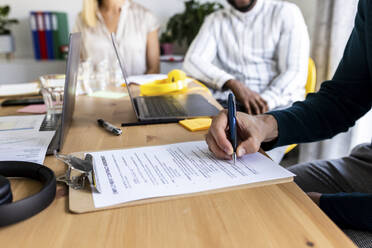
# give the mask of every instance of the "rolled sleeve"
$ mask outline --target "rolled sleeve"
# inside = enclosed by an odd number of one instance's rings
[[[213,61],[217,55],[217,45],[220,39],[216,37],[215,30],[218,29],[219,21],[218,13],[213,13],[206,18],[198,34],[192,43],[185,57],[183,68],[189,75],[204,82],[210,87],[221,90],[226,82],[231,79],[235,77],[231,75],[224,70],[213,64]]]

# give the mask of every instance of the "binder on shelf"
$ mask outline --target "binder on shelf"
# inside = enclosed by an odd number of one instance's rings
[[[51,22],[51,13],[49,12],[45,12],[43,16],[44,18],[45,29],[46,39],[47,51],[47,55],[48,59],[55,59],[54,51],[53,46],[53,32]]]
[[[37,27],[39,40],[40,48],[41,59],[48,59],[47,49],[47,45],[45,29],[43,14],[42,12],[36,12],[37,20]]]
[[[31,12],[30,19],[30,24],[32,35],[33,44],[34,52],[35,59],[40,60],[41,58],[40,47],[40,43],[38,35],[37,26],[37,17],[35,12]]]
[[[59,58],[64,60],[63,55],[61,49],[61,47],[66,46],[68,46],[69,42],[69,30],[68,25],[67,14],[63,12],[54,12],[57,18],[58,39],[59,42],[58,47],[59,51],[60,49],[61,54]]]
[[[58,21],[57,16],[55,12],[51,12],[51,22],[53,38],[53,46],[54,54],[56,59],[61,59],[62,55],[61,51],[60,50],[60,46],[58,30]]]
[[[68,47],[69,41],[69,32],[67,14],[63,12],[54,12],[50,11],[46,12],[40,11],[31,11],[30,14],[30,24],[31,28],[34,51],[35,55],[35,59],[39,60],[50,59],[48,60],[59,59],[64,59],[64,54],[62,50],[66,47]]]

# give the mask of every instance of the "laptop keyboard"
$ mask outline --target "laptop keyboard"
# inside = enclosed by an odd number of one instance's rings
[[[169,116],[184,116],[187,114],[186,113],[184,109],[180,103],[173,97],[169,97],[161,96],[157,97],[155,96],[153,97],[145,97],[144,100],[149,113],[152,116],[158,116],[162,117]]]
[[[44,119],[40,127],[39,131],[52,131],[56,130],[60,123],[62,114],[47,114]]]

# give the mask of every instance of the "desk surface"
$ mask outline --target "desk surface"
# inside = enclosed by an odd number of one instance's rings
[[[192,197],[144,205],[77,215],[69,212],[66,190],[63,186],[58,186],[56,200],[46,210],[26,221],[0,229],[0,243],[2,247],[134,247],[171,247],[230,247],[356,247],[328,218],[293,182],[279,185],[274,185]],[[128,99],[113,100],[78,96],[72,127],[69,132],[62,153],[122,148],[133,146],[155,145],[204,139],[206,132],[198,132],[192,133],[177,124],[143,126],[123,128],[123,135],[116,137],[96,125],[96,119],[102,118],[118,126],[124,121],[134,121],[135,117]],[[39,190],[40,186],[37,182],[24,180],[11,182],[15,199],[20,199]],[[60,176],[66,167],[49,155],[44,162]],[[0,108],[0,115],[15,114],[16,107]]]

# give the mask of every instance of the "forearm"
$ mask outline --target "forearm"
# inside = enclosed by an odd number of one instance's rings
[[[280,38],[278,42],[276,52],[277,74],[267,86],[264,90],[260,92],[261,96],[268,104],[270,110],[288,106],[296,101],[303,100],[305,96],[305,87],[308,70],[308,65],[310,49],[310,43],[306,25],[303,18],[300,10],[294,6],[289,7],[291,8],[286,8],[282,13],[283,18],[281,28]]]
[[[312,142],[330,138],[341,132],[347,131],[349,127],[353,126],[357,120],[371,108],[371,95],[372,89],[369,82],[342,82],[330,81],[323,84],[320,91],[315,94],[309,94],[305,101],[294,103],[292,107],[279,111],[275,111],[268,113],[274,116],[278,123],[278,129],[279,133],[277,142],[270,145],[281,146],[296,143]],[[273,147],[266,147],[268,149]]]
[[[146,74],[158,74],[160,71],[160,66],[158,62],[157,64],[153,65],[150,67],[148,67],[145,73]]]
[[[339,193],[337,194],[323,194],[320,199],[320,208],[338,225],[343,228],[348,228],[365,230],[372,231],[372,194],[358,193]]]
[[[147,42],[146,59],[146,63],[147,67],[146,74],[158,74],[160,71],[160,48],[158,38],[158,34],[157,30],[153,30],[155,31],[150,32],[147,37]]]
[[[258,115],[257,117],[262,123],[262,129],[264,133],[264,138],[265,136],[264,142],[270,142],[274,140],[278,137],[278,124],[276,120],[272,115],[264,114],[262,115]]]
[[[303,71],[297,72],[286,72],[279,76],[275,81],[273,86],[268,87],[260,94],[263,99],[268,103],[269,110],[273,110],[282,107],[286,107],[292,104],[296,101],[304,100],[305,96],[305,88],[306,78],[307,72]],[[305,63],[304,68],[307,68],[307,65]],[[286,82],[288,85],[283,84],[282,82]]]
[[[229,80],[234,78],[234,76],[227,73],[213,64],[211,59],[204,57],[203,58],[203,54],[199,55],[193,54],[188,54],[185,59],[183,67],[187,74],[202,81],[212,88],[218,89],[222,89],[225,83]]]

